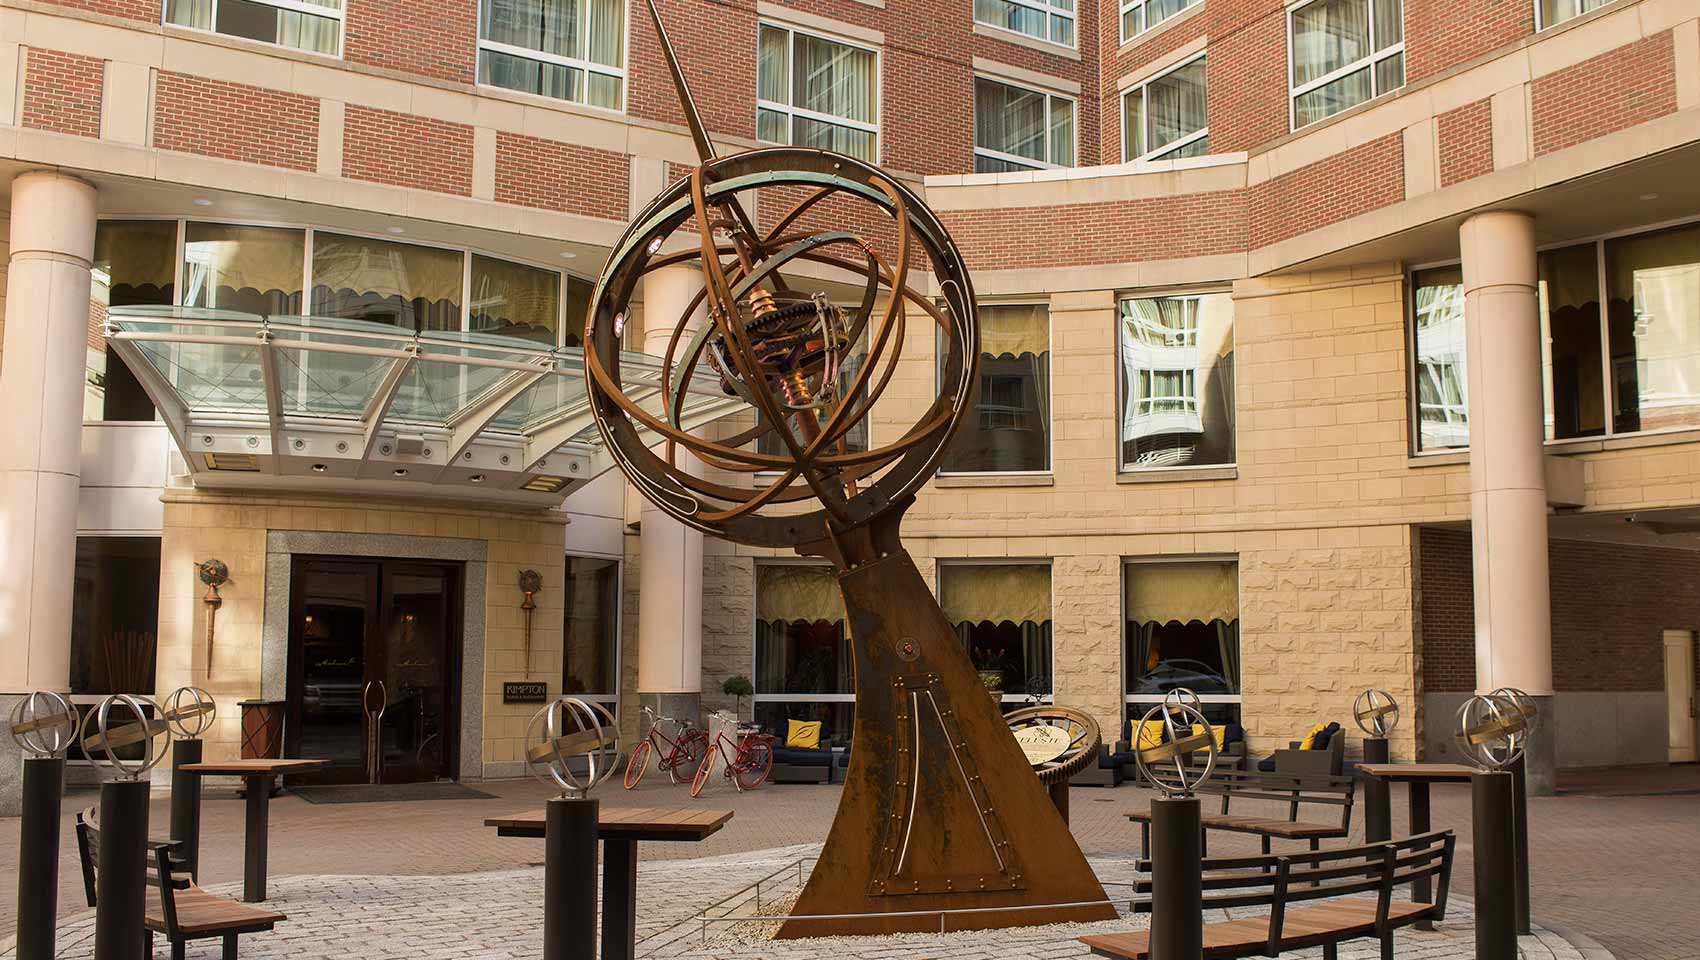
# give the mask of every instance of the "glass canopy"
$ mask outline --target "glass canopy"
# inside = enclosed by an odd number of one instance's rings
[[[505,500],[556,501],[612,466],[590,413],[581,348],[544,348],[531,341],[491,334],[451,331],[414,332],[372,322],[323,317],[269,316],[193,307],[112,307],[103,333],[154,401],[199,485],[353,490],[405,484],[410,492],[458,496],[506,491]],[[734,412],[743,405],[710,376],[696,376],[681,418],[690,429]],[[620,365],[627,394],[660,416],[664,408],[659,359],[625,352]]]

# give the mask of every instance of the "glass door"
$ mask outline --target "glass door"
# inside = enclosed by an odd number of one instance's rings
[[[366,715],[362,700],[369,674],[369,654],[375,627],[381,569],[378,563],[298,559],[292,574],[291,663],[287,755],[328,761],[325,766],[300,779],[323,783],[358,783],[370,780],[367,753]]]
[[[457,644],[451,643],[457,618],[453,571],[438,565],[394,565],[387,569],[383,587],[382,687],[387,701],[380,725],[381,774],[383,782],[406,782],[452,776],[449,765],[453,693],[451,658],[458,663]]]

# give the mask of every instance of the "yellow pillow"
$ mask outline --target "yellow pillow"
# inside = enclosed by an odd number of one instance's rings
[[[1135,750],[1145,750],[1159,745],[1163,742],[1164,730],[1164,724],[1160,721],[1137,721],[1130,721],[1130,739]]]
[[[822,721],[809,721],[787,720],[787,728],[786,747],[813,749],[818,749],[822,725]]]
[[[1215,741],[1215,745],[1218,752],[1224,749],[1224,742],[1226,729],[1224,725],[1210,725],[1209,728]],[[1202,734],[1204,730],[1204,726],[1199,724],[1193,724],[1190,729],[1194,735]]]
[[[1312,726],[1300,742],[1299,749],[1304,750],[1310,750],[1315,748],[1315,741],[1319,734],[1325,729],[1325,725],[1320,722]]]

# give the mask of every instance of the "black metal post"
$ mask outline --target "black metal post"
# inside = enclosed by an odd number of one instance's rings
[[[97,871],[95,960],[138,960],[144,954],[144,910],[146,887],[147,840],[150,784],[146,780],[105,782],[101,787],[99,823],[100,840]]]
[[[54,960],[60,836],[60,820],[65,760],[61,757],[29,757],[24,760],[20,814],[20,834],[16,952],[17,960]]]
[[[1476,960],[1518,960],[1515,893],[1515,844],[1512,817],[1513,775],[1502,772],[1481,772],[1472,778]]]
[[[198,880],[198,860],[201,800],[201,776],[196,772],[182,769],[184,765],[202,762],[203,754],[203,741],[198,738],[176,740],[173,745],[170,811],[170,835],[173,840],[182,842],[181,850],[185,865],[194,879]]]
[[[1154,799],[1151,806],[1152,846],[1152,909],[1150,947],[1150,960],[1199,960],[1202,956],[1202,852],[1200,824],[1200,801],[1195,797]]]
[[[635,953],[635,933],[637,858],[637,840],[609,839],[603,842],[603,869],[601,951],[601,960],[633,960]]]
[[[1390,762],[1390,748],[1388,739],[1384,737],[1374,737],[1363,740],[1363,762],[1373,764],[1386,764]]]
[[[595,956],[597,891],[597,835],[599,816],[599,800],[555,798],[547,804],[545,829],[544,960],[591,960]]]
[[[1418,779],[1408,783],[1409,823],[1409,836],[1418,836],[1430,832],[1432,823],[1430,782]],[[1433,903],[1432,877],[1423,876],[1412,880],[1412,896],[1414,901],[1420,903]],[[1424,919],[1416,923],[1416,929],[1423,931],[1433,931],[1433,921]]]
[[[1513,812],[1515,855],[1516,922],[1519,935],[1531,934],[1530,911],[1530,882],[1528,852],[1527,794],[1524,756],[1520,755],[1508,769],[1513,778]]]
[[[1391,788],[1389,780],[1383,777],[1366,774],[1363,785],[1365,836],[1366,842],[1373,843],[1391,840]]]
[[[248,902],[261,902],[266,899],[267,870],[269,843],[269,802],[273,777],[269,774],[256,774],[243,777],[246,786],[244,852],[244,880],[243,899]]]

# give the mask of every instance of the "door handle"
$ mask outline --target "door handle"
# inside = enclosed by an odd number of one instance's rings
[[[381,725],[383,716],[387,709],[387,687],[382,680],[366,682],[362,689],[362,707],[368,718],[367,741],[367,775],[369,783],[375,784],[379,782],[381,771]],[[372,695],[375,683],[378,695],[377,705],[374,709]]]

